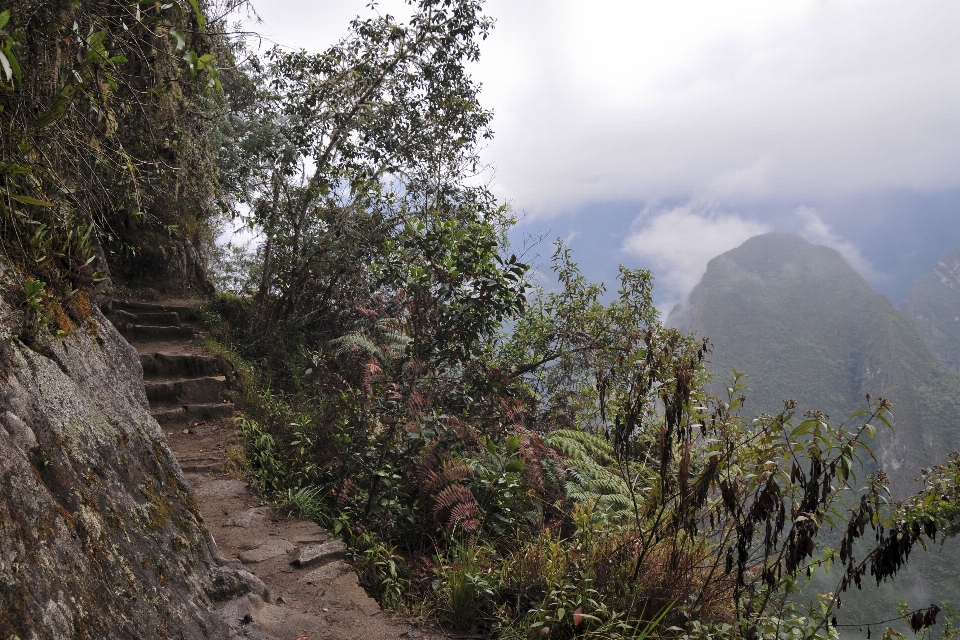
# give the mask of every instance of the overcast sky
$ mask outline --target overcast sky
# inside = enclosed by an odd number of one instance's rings
[[[525,218],[516,232],[567,238],[591,276],[610,278],[618,262],[655,269],[659,307],[668,309],[696,284],[710,259],[758,233],[776,229],[800,233],[812,241],[834,247],[878,289],[899,303],[912,280],[960,240],[960,2],[955,0],[845,1],[585,0],[488,0],[485,7],[498,23],[473,71],[483,86],[483,106],[494,110],[496,138],[484,152],[494,169],[494,190]],[[351,16],[368,12],[366,0],[253,0],[264,22],[256,28],[280,44],[320,51],[344,33]],[[378,10],[404,16],[405,4],[379,1]]]

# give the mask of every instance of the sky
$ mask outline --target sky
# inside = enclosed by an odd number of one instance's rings
[[[471,73],[483,86],[481,103],[494,111],[495,138],[483,151],[495,192],[521,219],[512,236],[518,248],[528,238],[565,239],[590,278],[612,280],[618,264],[654,270],[657,307],[667,311],[699,281],[710,259],[767,230],[789,231],[838,250],[873,287],[899,305],[915,279],[960,242],[960,7],[956,0],[804,0],[772,2],[765,0],[487,0],[486,11],[498,22]],[[319,52],[345,33],[351,16],[369,13],[369,0],[253,0],[263,22],[252,27],[281,45]],[[400,16],[410,13],[403,1],[378,1],[376,10]],[[531,254],[543,261],[552,253],[546,241]]]

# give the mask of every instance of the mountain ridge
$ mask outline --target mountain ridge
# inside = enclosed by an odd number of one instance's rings
[[[738,247],[711,260],[704,276],[685,301],[673,308],[665,323],[685,332],[693,331],[712,340],[711,370],[722,380],[734,369],[746,373],[748,411],[771,413],[779,411],[785,398],[796,399],[802,409],[821,410],[839,421],[866,405],[866,392],[893,400],[895,433],[883,436],[877,454],[879,463],[901,488],[910,480],[905,471],[935,462],[929,454],[955,450],[960,444],[955,416],[960,416],[960,376],[937,360],[911,320],[897,311],[886,297],[875,292],[837,251],[810,243],[796,235],[775,232],[753,237]]]
[[[867,407],[865,393],[892,400],[893,433],[878,428],[876,441],[869,443],[877,461],[864,460],[865,469],[856,473],[859,479],[879,467],[888,473],[895,498],[918,490],[914,478],[920,469],[944,461],[948,453],[960,447],[960,376],[934,355],[914,321],[896,310],[886,297],[875,292],[838,252],[826,247],[813,245],[798,236],[776,232],[754,237],[710,262],[704,276],[685,301],[671,311],[665,324],[709,338],[713,345],[709,367],[714,373],[713,392],[723,393],[720,383],[734,368],[746,374],[746,414],[779,412],[786,397],[798,400],[798,411],[821,410],[830,415],[835,427],[855,410]],[[944,555],[921,554],[903,577],[868,596],[860,592],[853,593],[838,616],[846,623],[875,619],[906,595],[912,606],[959,597],[955,572],[958,550],[949,548]],[[821,592],[833,588],[829,579],[818,578],[808,588]]]

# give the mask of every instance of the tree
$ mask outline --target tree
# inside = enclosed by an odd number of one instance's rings
[[[247,285],[254,296],[256,333],[274,352],[289,355],[318,351],[329,340],[363,327],[374,317],[391,316],[402,322],[411,339],[411,355],[466,357],[502,318],[516,312],[522,303],[524,265],[500,255],[509,215],[484,186],[470,184],[477,174],[479,142],[489,136],[490,113],[479,106],[476,87],[463,66],[479,56],[478,42],[492,27],[476,0],[421,0],[406,25],[387,15],[353,21],[348,36],[322,54],[271,50],[264,63],[251,58],[247,98],[234,125],[240,153],[231,155],[224,171],[238,206],[234,213],[262,236],[257,281]]]

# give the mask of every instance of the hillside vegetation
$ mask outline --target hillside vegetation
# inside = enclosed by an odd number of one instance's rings
[[[876,450],[881,466],[896,479],[899,488],[908,487],[919,466],[943,461],[947,453],[960,447],[960,431],[956,417],[960,408],[960,375],[948,370],[933,356],[914,324],[895,310],[885,297],[874,292],[835,250],[811,244],[791,234],[771,233],[753,238],[711,261],[703,277],[686,302],[672,310],[666,324],[709,337],[713,345],[710,368],[722,380],[733,369],[746,373],[750,404],[759,412],[776,413],[786,397],[796,400],[803,409],[819,410],[831,416],[846,416],[862,405],[864,393],[870,392],[895,400],[892,422],[897,434],[880,442]]]
[[[640,637],[807,638],[836,636],[836,611],[848,591],[892,579],[916,547],[957,533],[959,459],[926,470],[918,492],[899,502],[886,498],[887,474],[864,467],[872,437],[890,422],[891,404],[878,395],[845,405],[847,390],[865,391],[843,377],[809,389],[811,406],[838,406],[831,417],[786,401],[758,416],[741,380],[718,395],[710,394],[707,341],[661,324],[651,298],[652,273],[623,268],[613,302],[581,275],[571,253],[559,243],[550,265],[557,286],[538,289],[506,240],[512,214],[489,190],[478,150],[492,134],[492,114],[478,103],[479,88],[466,71],[493,25],[478,0],[418,0],[405,24],[374,10],[352,22],[343,39],[319,55],[277,48],[256,55],[221,31],[224,8],[196,2],[32,2],[3,13],[3,95],[4,247],[19,268],[23,317],[17,340],[68,333],[99,278],[110,272],[132,289],[186,293],[206,290],[199,248],[221,215],[246,226],[262,240],[252,253],[237,252],[219,279],[225,289],[205,310],[213,348],[232,361],[243,395],[244,470],[266,497],[318,520],[347,540],[366,585],[385,605],[437,616],[452,628],[504,638]],[[876,387],[893,391],[924,369],[893,371],[890,364],[912,349],[853,281],[836,296],[846,313],[877,325],[856,335],[835,318],[825,344],[808,343]],[[784,350],[770,369],[771,394],[802,397],[792,386],[790,354]],[[926,378],[911,403],[956,402],[948,381]],[[921,632],[934,624],[940,610],[925,605],[914,611],[890,612]],[[834,565],[831,591],[809,593],[807,577]],[[771,307],[775,321],[810,320],[814,298],[792,313]],[[758,334],[734,347],[754,355],[759,340],[793,337]],[[911,452],[884,448],[906,474]],[[860,363],[852,351],[865,340],[876,359]],[[932,418],[921,426],[939,438],[942,427]]]
[[[935,265],[916,282],[903,308],[904,313],[914,321],[924,339],[936,355],[949,367],[955,371],[960,371],[960,246],[939,259]]]

